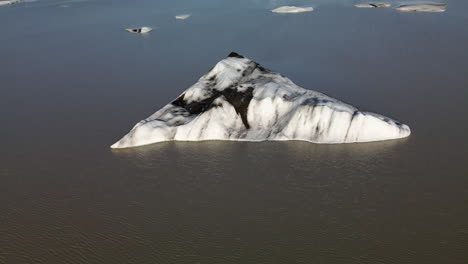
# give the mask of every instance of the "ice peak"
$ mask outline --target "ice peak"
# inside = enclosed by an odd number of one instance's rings
[[[125,148],[172,140],[188,141],[211,140],[237,140],[252,141],[275,140],[300,140],[318,143],[347,143],[375,141],[402,138],[410,135],[409,127],[393,119],[372,113],[360,111],[352,106],[318,92],[301,88],[282,75],[265,69],[257,63],[233,51],[192,86],[170,103],[146,119],[142,120],[126,135],[111,148]]]

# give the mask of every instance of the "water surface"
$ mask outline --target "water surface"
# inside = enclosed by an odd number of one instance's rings
[[[468,171],[466,164],[468,155],[467,124],[468,72],[468,2],[451,0],[445,13],[402,13],[392,9],[359,9],[352,6],[358,1],[271,1],[249,0],[236,1],[140,0],[63,1],[43,0],[0,8],[0,136],[3,140],[0,155],[0,263],[366,263],[393,263],[460,264],[468,261]],[[408,139],[364,144],[320,145],[302,142],[239,142],[163,143],[129,150],[111,151],[109,147],[135,124],[175,98],[231,51],[236,51],[288,77],[302,87],[317,90],[366,110],[381,113],[409,124],[414,133]],[[269,10],[285,4],[315,7],[315,12],[293,15],[272,14]],[[148,26],[156,29],[146,36],[126,33],[122,28]],[[177,14],[193,14],[188,20],[175,20]]]

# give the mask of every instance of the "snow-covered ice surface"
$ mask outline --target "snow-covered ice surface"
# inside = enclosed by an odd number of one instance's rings
[[[409,4],[405,5],[402,5],[396,8],[397,10],[405,12],[445,12],[447,7],[447,4]]]
[[[252,141],[277,140],[300,140],[318,143],[342,143],[365,142],[403,138],[410,135],[410,127],[392,119],[377,114],[360,111],[352,106],[318,92],[301,88],[285,77],[264,68],[257,63],[235,53],[231,53],[227,58],[217,63],[213,69],[203,76],[191,87],[174,100],[152,115],[136,124],[128,134],[110,147],[115,148],[126,148],[166,141],[237,140]]]
[[[360,8],[384,8],[391,7],[391,4],[387,3],[362,3],[360,4],[356,4],[355,7]]]
[[[189,14],[183,14],[179,15],[176,15],[175,18],[181,20],[187,19],[191,17],[191,15]]]
[[[283,6],[272,10],[272,12],[277,13],[295,13],[310,12],[314,10],[312,7],[305,7],[287,6]]]

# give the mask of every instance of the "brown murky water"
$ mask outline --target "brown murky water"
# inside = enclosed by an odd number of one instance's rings
[[[466,1],[451,1],[445,13],[400,13],[391,9],[357,9],[349,1],[294,1],[290,4],[315,6],[315,12],[295,15],[272,14],[269,10],[285,3],[278,1],[136,1],[61,1],[44,0],[0,8],[0,223],[0,263],[360,263],[463,264],[468,262],[468,109],[468,18]],[[413,135],[405,140],[349,145],[318,145],[301,142],[242,143],[238,142],[165,143],[121,151],[110,151],[109,146],[138,122],[178,95],[232,50],[236,51],[290,78],[303,87],[321,91],[367,110],[394,117],[412,126]],[[144,25],[154,27],[155,31],[146,36],[127,33],[121,28]],[[173,16],[189,12],[193,17],[183,21],[175,20]]]

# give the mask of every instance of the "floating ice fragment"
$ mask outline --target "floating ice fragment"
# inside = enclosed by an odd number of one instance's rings
[[[364,4],[356,4],[355,7],[360,8],[386,8],[391,6],[391,4],[387,3],[368,3]]]
[[[405,12],[442,12],[446,11],[447,5],[448,4],[410,4],[408,5],[402,5],[396,8],[397,10]]]
[[[187,19],[191,17],[191,15],[189,14],[183,14],[179,15],[176,15],[175,18],[181,20]]]
[[[311,7],[305,7],[287,6],[283,6],[272,10],[272,12],[277,13],[294,13],[309,12],[315,10]]]
[[[0,0],[0,6],[9,5],[22,2],[22,0]]]
[[[136,124],[128,134],[110,147],[115,148],[127,148],[167,141],[235,140],[240,141],[289,140],[299,140],[320,143],[344,143],[378,141],[408,137],[410,133],[410,127],[378,114],[361,111],[352,106],[318,92],[301,88],[285,77],[277,73],[267,70],[255,62],[235,53],[231,53],[227,58],[217,63],[214,68],[174,100],[152,115]]]
[[[142,28],[130,29],[125,29],[126,31],[134,33],[147,33],[152,31],[153,29],[149,27],[140,27]]]

